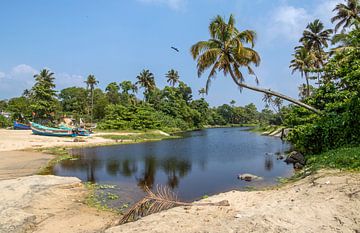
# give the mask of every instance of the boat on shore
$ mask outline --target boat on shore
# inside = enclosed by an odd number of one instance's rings
[[[37,135],[48,136],[67,137],[76,137],[77,135],[77,133],[75,131],[75,130],[68,128],[70,129],[64,129],[47,127],[39,124],[33,123],[31,123],[31,129],[33,133],[33,134]]]
[[[23,124],[16,121],[14,121],[13,124],[13,128],[16,130],[31,130],[31,126],[29,125]]]

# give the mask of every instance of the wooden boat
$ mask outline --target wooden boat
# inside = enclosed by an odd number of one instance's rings
[[[79,136],[90,136],[90,132],[87,130],[83,128],[79,127],[75,128],[71,128],[65,125],[60,125],[59,128],[65,130],[72,130]]]
[[[67,137],[65,136],[71,137],[75,137],[78,135],[71,129],[64,129],[47,127],[39,124],[33,123],[31,123],[31,129],[33,133],[33,134],[45,136],[50,136]]]
[[[23,124],[16,122],[18,121],[14,121],[13,124],[14,129],[17,130],[29,130],[32,128],[30,127],[32,126]]]

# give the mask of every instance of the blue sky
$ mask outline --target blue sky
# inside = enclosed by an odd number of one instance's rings
[[[72,86],[84,86],[84,81],[88,74],[94,74],[100,82],[100,87],[104,89],[108,83],[129,80],[135,81],[137,75],[144,67],[154,73],[158,86],[162,87],[166,84],[164,75],[171,68],[178,70],[182,80],[189,84],[193,89],[194,97],[198,97],[197,90],[205,86],[206,74],[199,79],[196,72],[196,63],[192,60],[189,50],[196,41],[209,39],[207,27],[211,19],[217,15],[228,17],[231,13],[236,16],[238,29],[251,29],[257,31],[258,37],[255,49],[260,53],[262,60],[261,66],[255,69],[260,81],[260,86],[270,88],[297,98],[297,88],[303,81],[299,75],[291,75],[291,71],[288,67],[294,47],[307,23],[319,17],[329,27],[333,7],[343,0],[163,0],[109,0],[105,1],[95,0],[34,0],[30,1],[13,0],[0,2],[0,31],[0,99],[13,97],[21,94],[24,89],[33,86],[33,75],[43,68],[49,68],[55,73],[57,89]],[[228,103],[233,99],[241,106],[252,102],[263,108],[262,95],[246,90],[241,93],[228,77],[219,76],[213,82],[207,99],[212,106]],[[171,45],[180,49],[178,54],[170,49]],[[253,77],[248,77],[246,82],[254,84]]]

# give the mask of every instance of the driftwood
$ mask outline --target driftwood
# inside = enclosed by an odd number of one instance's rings
[[[119,224],[123,224],[132,221],[134,221],[144,216],[155,213],[172,208],[178,206],[230,206],[229,201],[225,200],[219,202],[211,203],[210,202],[204,203],[193,203],[183,202],[179,201],[178,196],[167,187],[157,186],[156,193],[152,191],[145,185],[145,191],[147,194],[145,197],[133,205],[122,218],[119,222]]]

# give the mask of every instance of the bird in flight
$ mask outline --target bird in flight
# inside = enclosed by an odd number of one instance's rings
[[[171,47],[171,49],[176,50],[174,51],[179,52],[179,49],[175,47]]]

